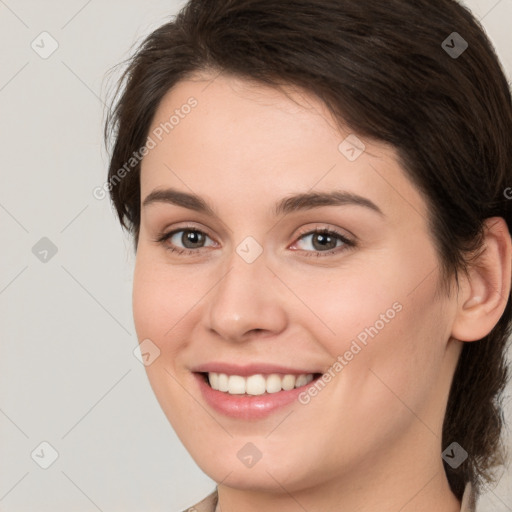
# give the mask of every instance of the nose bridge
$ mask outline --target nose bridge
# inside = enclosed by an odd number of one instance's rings
[[[276,333],[281,331],[286,326],[287,318],[284,306],[279,296],[279,290],[276,290],[272,272],[267,266],[265,256],[262,250],[258,250],[253,241],[245,239],[229,257],[228,269],[215,288],[210,298],[208,316],[209,328],[224,338],[232,340],[242,340],[247,333],[255,330]]]

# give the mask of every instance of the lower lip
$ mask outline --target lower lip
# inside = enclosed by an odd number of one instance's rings
[[[274,412],[287,406],[297,400],[299,394],[312,385],[315,380],[304,386],[291,390],[274,393],[267,393],[260,395],[234,395],[212,389],[205,380],[203,375],[195,373],[201,392],[206,402],[216,411],[223,414],[234,418],[252,420],[265,418]]]

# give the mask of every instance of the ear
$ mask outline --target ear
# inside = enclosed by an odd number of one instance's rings
[[[468,276],[461,275],[456,316],[452,328],[451,337],[461,341],[474,341],[482,339],[494,328],[504,311],[509,298],[511,287],[512,258],[511,237],[505,220],[500,217],[493,217],[485,220],[484,225],[484,243],[481,253],[468,269]]]

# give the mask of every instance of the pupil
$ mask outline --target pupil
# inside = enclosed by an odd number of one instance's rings
[[[182,237],[182,242],[184,246],[188,248],[192,248],[201,247],[204,242],[203,234],[196,231],[184,231]]]

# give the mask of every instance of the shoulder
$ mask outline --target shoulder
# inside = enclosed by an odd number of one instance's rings
[[[200,502],[182,512],[214,512],[217,504],[217,489]]]

